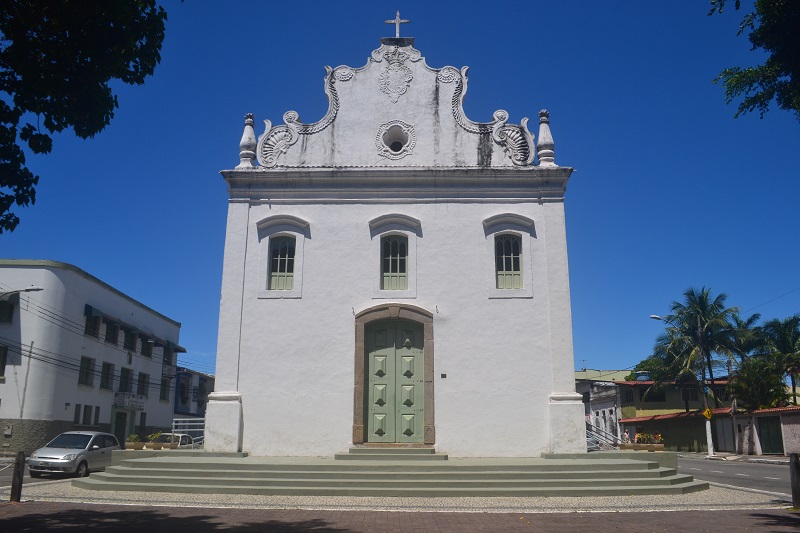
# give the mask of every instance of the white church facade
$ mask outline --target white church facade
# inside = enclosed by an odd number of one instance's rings
[[[353,446],[431,446],[455,456],[529,457],[586,450],[583,405],[575,389],[564,204],[565,187],[573,169],[555,164],[548,112],[539,112],[538,132],[529,131],[527,118],[514,125],[502,109],[488,122],[472,122],[461,106],[467,90],[467,68],[430,68],[409,37],[384,38],[363,67],[326,67],[325,88],[330,108],[319,122],[303,123],[296,112],[288,111],[279,126],[265,120],[265,131],[256,139],[252,114],[247,116],[238,167],[222,172],[229,189],[215,390],[208,398],[205,448],[212,451],[243,451],[262,456],[329,456]]]

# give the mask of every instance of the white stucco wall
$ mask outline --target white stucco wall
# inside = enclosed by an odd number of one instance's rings
[[[434,314],[435,356],[434,382],[437,447],[457,455],[525,456],[550,451],[550,426],[564,426],[563,421],[551,421],[548,403],[552,392],[574,392],[567,276],[548,274],[548,267],[566,262],[561,204],[460,202],[393,205],[346,204],[320,205],[231,205],[229,228],[235,228],[231,243],[247,234],[246,249],[227,246],[223,290],[216,390],[241,390],[245,432],[242,449],[257,455],[328,455],[347,448],[352,438],[354,362],[354,314],[380,303],[398,301],[424,308]],[[386,290],[383,298],[373,298],[378,280],[374,245],[367,222],[392,212],[420,219],[422,237],[417,237],[416,298],[397,300]],[[300,217],[310,223],[310,236],[304,243],[302,298],[284,299],[258,298],[266,280],[258,262],[266,260],[267,248],[260,243],[256,223],[278,213]],[[535,225],[524,258],[524,269],[532,269],[533,289],[530,298],[495,298],[492,247],[493,235],[485,235],[482,220],[508,211],[534,219]],[[241,326],[236,301],[240,293],[243,306]],[[578,400],[578,423],[582,423],[582,406]]]

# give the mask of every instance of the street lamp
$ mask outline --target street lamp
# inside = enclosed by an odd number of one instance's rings
[[[707,442],[708,456],[715,456],[710,419],[707,415],[706,417],[705,426],[706,438]],[[705,373],[704,370],[701,379],[701,393],[703,400],[703,405],[705,406],[704,415],[708,412],[708,404],[705,386]],[[702,328],[699,314],[697,317],[697,337],[698,347],[700,347],[702,340]],[[653,313],[649,318],[656,320],[662,321],[677,329],[677,326],[669,320]],[[704,360],[702,364],[706,364]]]
[[[3,299],[14,294],[18,294],[22,292],[35,292],[42,291],[44,288],[37,286],[32,286],[22,289],[17,289],[4,292],[0,292],[0,299]]]

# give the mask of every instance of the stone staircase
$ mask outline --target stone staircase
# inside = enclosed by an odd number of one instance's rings
[[[175,450],[145,454],[132,451],[114,452],[114,464],[107,469],[73,481],[73,486],[96,490],[267,495],[408,497],[463,497],[586,496],[677,494],[707,489],[708,484],[694,481],[691,476],[677,474],[675,454],[651,454],[636,452],[566,456],[553,455],[540,458],[451,458],[430,448],[359,448],[331,457],[248,457],[243,454],[219,454]]]

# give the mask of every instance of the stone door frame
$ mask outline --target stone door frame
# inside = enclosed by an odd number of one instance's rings
[[[365,443],[365,400],[366,396],[365,369],[366,355],[365,332],[366,326],[370,323],[383,320],[407,320],[423,325],[423,349],[424,365],[423,382],[424,388],[423,443],[427,445],[435,445],[434,390],[433,372],[434,365],[433,314],[427,310],[407,304],[392,303],[378,305],[360,312],[355,316],[354,395],[354,412],[352,432],[354,445]]]

